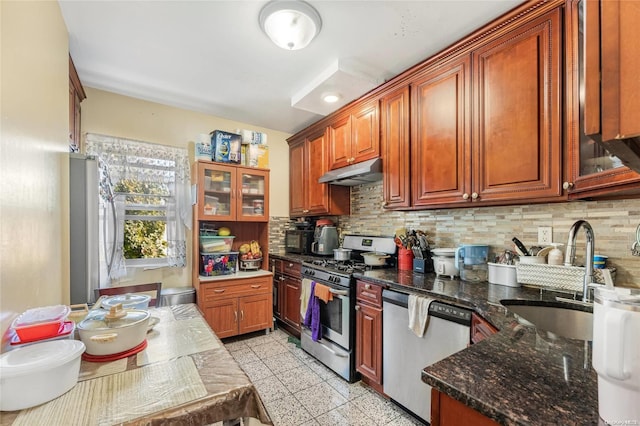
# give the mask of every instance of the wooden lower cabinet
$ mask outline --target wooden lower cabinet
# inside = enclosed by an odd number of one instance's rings
[[[356,370],[361,373],[364,382],[377,391],[383,394],[382,379],[382,352],[382,317],[382,286],[362,281],[357,281],[356,288],[356,335],[355,342]]]
[[[287,259],[273,257],[270,259],[272,271],[274,275],[273,281],[274,285],[274,295],[277,295],[277,300],[274,299],[273,308],[273,316],[277,319],[279,324],[291,334],[296,337],[300,337],[301,325],[300,311],[301,277],[301,263]]]
[[[498,423],[475,410],[439,391],[432,389],[431,400],[431,426],[466,426],[470,425],[479,426],[497,426]]]
[[[471,319],[471,343],[475,344],[494,334],[498,332],[496,328],[483,318],[473,312]]]
[[[282,300],[282,307],[281,311],[282,317],[282,321],[292,327],[299,332],[301,327],[300,310],[301,278],[299,278],[284,276],[284,280],[281,283],[281,292],[283,293]]]
[[[247,278],[200,283],[200,293],[198,297],[198,304],[207,322],[219,338],[223,338],[255,331],[272,328],[273,324],[272,308],[272,277],[270,275],[262,277]]]

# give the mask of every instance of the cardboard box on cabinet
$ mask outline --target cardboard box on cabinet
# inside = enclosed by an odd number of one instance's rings
[[[242,144],[242,157],[243,161],[242,164],[249,167],[268,168],[269,166],[268,146],[259,144]]]
[[[237,134],[232,133],[219,130],[215,130],[211,134],[212,160],[217,162],[241,164],[241,136]]]

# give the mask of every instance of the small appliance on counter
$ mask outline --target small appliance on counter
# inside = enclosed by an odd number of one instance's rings
[[[334,254],[333,250],[339,247],[338,232],[332,221],[328,219],[322,219],[317,221],[314,233],[314,240],[311,247],[312,253],[319,255],[328,255],[333,256]]]
[[[296,229],[289,229],[285,230],[285,253],[302,254],[311,254],[312,243],[314,242],[314,234],[315,234],[313,222],[305,221],[294,221],[293,224]]]
[[[458,269],[461,279],[467,281],[487,281],[488,277],[488,245],[464,244],[457,248],[455,252],[455,264]]]
[[[592,364],[598,375],[598,402],[599,416],[608,424],[627,424],[640,419],[640,357],[637,352],[640,345],[640,290],[617,288],[609,288],[596,288],[593,307],[593,351]]]
[[[452,279],[458,276],[459,274],[457,266],[455,262],[455,248],[436,248],[431,250],[434,270],[437,276],[448,276]]]

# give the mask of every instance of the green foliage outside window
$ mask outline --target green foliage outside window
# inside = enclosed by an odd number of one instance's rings
[[[170,195],[166,185],[155,183],[151,183],[128,179],[123,179],[114,188],[116,193],[126,194],[126,217],[124,227],[124,245],[123,249],[125,259],[158,258],[163,258],[167,256],[166,223],[164,205],[165,201],[164,196]],[[137,215],[141,219],[134,219]],[[159,217],[155,221],[154,217]]]

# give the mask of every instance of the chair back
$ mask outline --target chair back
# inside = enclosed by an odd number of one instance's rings
[[[148,306],[160,306],[161,302],[161,290],[162,282],[155,282],[157,283],[140,284],[125,286],[103,288],[95,289],[96,297],[99,297],[104,295],[109,296],[124,294],[139,293],[149,293],[153,292],[155,294],[150,294],[151,298]]]

